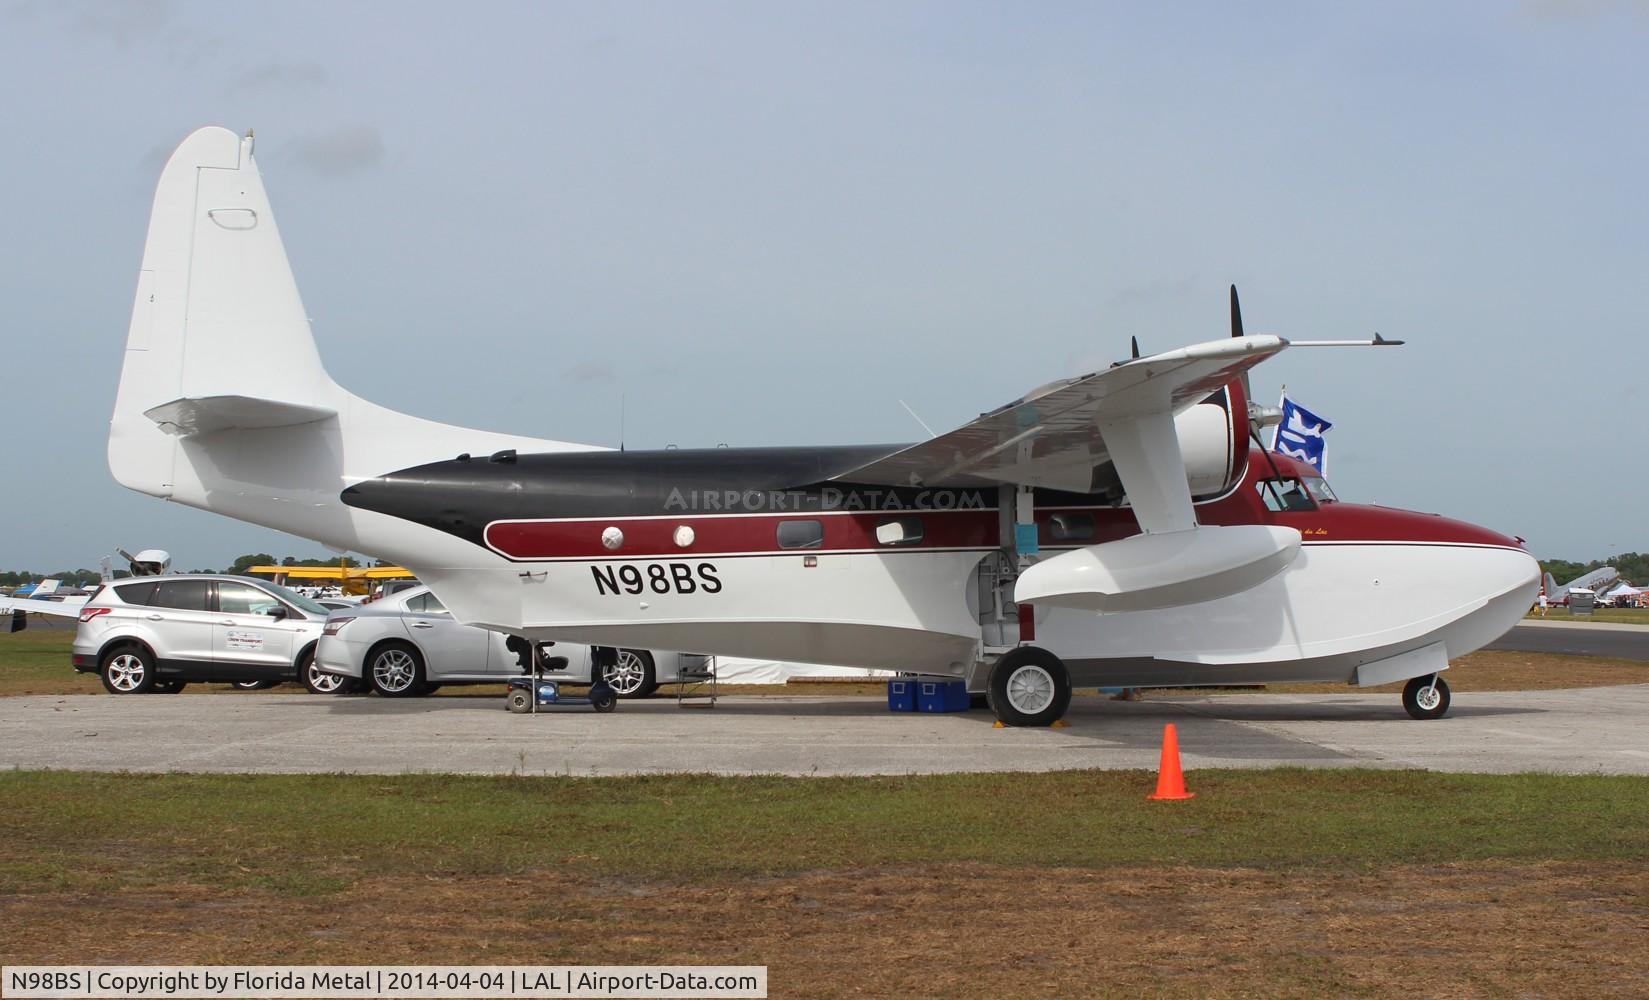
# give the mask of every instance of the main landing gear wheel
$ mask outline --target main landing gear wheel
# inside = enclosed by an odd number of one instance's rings
[[[1011,726],[1028,727],[1046,727],[1062,717],[1069,706],[1072,690],[1068,672],[1061,660],[1049,651],[1036,647],[1022,645],[1002,655],[991,669],[989,680],[989,702],[999,721]]]
[[[1445,715],[1450,707],[1450,691],[1446,682],[1436,675],[1429,675],[1410,679],[1405,686],[1402,695],[1402,703],[1409,716],[1417,720],[1437,719]]]

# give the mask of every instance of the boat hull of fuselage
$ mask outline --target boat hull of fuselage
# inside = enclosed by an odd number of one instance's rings
[[[1305,545],[1289,568],[1256,588],[1219,600],[1153,611],[1104,614],[1061,608],[1037,608],[1033,641],[1064,659],[1077,683],[1128,686],[1274,683],[1293,681],[1352,682],[1358,667],[1439,642],[1451,658],[1471,652],[1505,633],[1533,603],[1538,589],[1538,564],[1521,548],[1475,544],[1363,543]],[[683,649],[729,656],[966,676],[986,650],[982,644],[974,570],[985,552],[862,554],[781,555],[711,560],[713,587],[694,563],[691,577],[678,567],[684,560],[632,560],[623,575],[609,562],[564,561],[465,571],[462,586],[474,590],[482,573],[496,592],[519,594],[520,621],[494,625],[534,637],[633,647]],[[440,592],[444,580],[436,572],[425,578]],[[693,592],[680,594],[678,581],[690,581]]]

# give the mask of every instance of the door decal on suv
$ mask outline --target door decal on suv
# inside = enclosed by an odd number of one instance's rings
[[[226,645],[228,649],[251,650],[261,650],[264,645],[264,635],[260,632],[254,632],[230,630],[226,632]]]

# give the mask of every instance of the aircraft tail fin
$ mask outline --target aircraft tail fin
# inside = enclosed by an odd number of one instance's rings
[[[109,463],[115,478],[128,487],[159,496],[172,496],[176,486],[171,475],[177,438],[227,429],[270,427],[320,420],[336,413],[344,395],[323,368],[253,153],[253,140],[218,126],[196,130],[177,148],[164,169],[155,196],[111,428]]]

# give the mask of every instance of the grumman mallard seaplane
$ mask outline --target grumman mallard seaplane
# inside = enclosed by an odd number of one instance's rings
[[[1300,342],[1243,333],[1232,290],[1232,337],[1120,362],[1105,370],[1053,383],[920,444],[625,451],[455,427],[406,416],[351,395],[324,371],[256,164],[252,137],[208,127],[190,135],[169,159],[156,190],[107,456],[116,480],[140,492],[402,564],[431,586],[460,621],[522,637],[885,669],[964,678],[1009,725],[1047,725],[1066,711],[1073,684],[1135,686],[1333,681],[1368,686],[1408,680],[1403,702],[1420,719],[1448,710],[1447,662],[1503,635],[1536,599],[1540,570],[1517,538],[1439,516],[1340,502],[1311,468],[1252,447],[1246,371]]]

